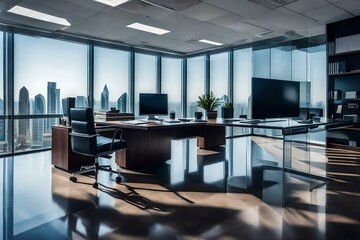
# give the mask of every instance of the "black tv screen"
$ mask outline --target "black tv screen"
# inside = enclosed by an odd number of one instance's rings
[[[167,94],[163,94],[145,93],[140,93],[139,96],[139,114],[142,115],[167,115],[168,113],[168,98]]]
[[[298,117],[300,112],[300,83],[295,81],[289,81],[269,79],[259,78],[252,78],[252,118],[255,119],[278,118],[281,117]]]

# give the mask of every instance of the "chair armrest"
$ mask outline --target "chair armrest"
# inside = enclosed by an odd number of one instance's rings
[[[98,134],[88,135],[90,134],[75,133],[69,133],[69,135],[73,136],[86,138],[90,138],[98,136]]]
[[[118,133],[120,132],[119,141],[123,140],[122,139],[123,131],[121,128],[114,126],[98,126],[100,127],[96,127],[95,130],[97,133],[106,132],[113,132],[112,141],[110,147],[110,151],[113,150],[113,146],[114,140],[115,140]]]

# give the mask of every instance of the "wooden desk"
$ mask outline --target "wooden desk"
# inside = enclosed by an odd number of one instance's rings
[[[171,139],[184,138],[196,136],[198,137],[198,147],[207,149],[226,144],[225,143],[225,126],[213,125],[208,125],[205,123],[187,122],[177,123],[151,123],[135,125],[128,124],[118,121],[107,121],[105,122],[97,122],[98,125],[111,125],[121,127],[123,130],[123,139],[127,141],[128,147],[126,152],[116,152],[116,161],[118,165],[124,168],[138,168],[158,164],[168,160],[171,158]]]
[[[94,165],[94,158],[82,155],[75,153],[71,150],[71,142],[69,133],[71,132],[71,127],[66,126],[62,126],[52,126],[52,164],[56,167],[68,171],[79,170],[81,166],[90,165]]]

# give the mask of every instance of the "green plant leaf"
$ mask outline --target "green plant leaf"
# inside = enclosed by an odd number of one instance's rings
[[[201,108],[202,108],[207,111],[213,111],[219,106],[220,106],[219,98],[216,98],[213,93],[212,91],[210,94],[203,94],[203,95],[198,97],[197,105]]]

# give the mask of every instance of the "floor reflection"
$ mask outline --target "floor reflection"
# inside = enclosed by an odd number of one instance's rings
[[[123,182],[119,185],[114,182],[115,177],[105,172],[101,172],[99,178],[100,186],[98,190],[92,188],[93,178],[89,176],[79,176],[77,184],[68,181],[69,173],[51,167],[51,152],[45,152],[0,159],[1,204],[0,233],[2,239],[204,239],[355,239],[360,238],[360,211],[358,200],[360,193],[359,180],[360,154],[356,152],[324,148],[316,146],[308,148],[297,144],[293,144],[294,165],[300,169],[307,169],[322,176],[325,167],[331,180],[326,184],[312,190],[310,186],[319,184],[318,180],[289,172],[280,171],[282,145],[278,140],[253,138],[228,139],[226,146],[208,151],[194,148],[193,140],[175,142],[173,158],[160,166],[132,171],[122,169]],[[284,194],[291,199],[284,209],[274,204],[265,203],[262,199],[266,197],[269,202],[279,200],[279,194]],[[284,182],[289,186],[288,191],[281,191]],[[311,156],[312,161],[305,161],[304,156]]]

